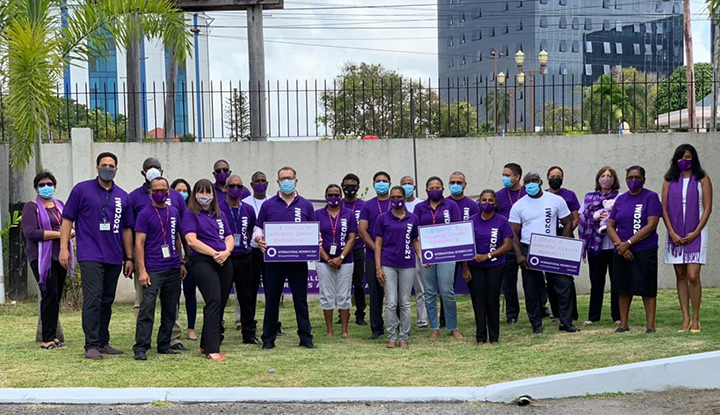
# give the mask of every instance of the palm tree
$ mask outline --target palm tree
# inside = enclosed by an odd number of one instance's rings
[[[632,119],[642,112],[642,103],[637,100],[631,98],[631,94],[611,75],[602,75],[588,90],[585,94],[584,112],[586,113],[584,118],[589,121],[591,130],[596,133],[608,132],[615,128],[615,127],[621,119]]]
[[[55,91],[61,77],[64,66],[71,62],[85,62],[92,58],[102,59],[108,56],[109,49],[106,35],[110,35],[118,44],[127,45],[129,40],[143,37],[162,39],[166,48],[175,50],[178,62],[182,63],[191,50],[190,33],[187,29],[182,12],[174,6],[172,0],[81,0],[71,7],[73,11],[68,17],[67,27],[61,26],[59,9],[67,0],[4,0],[0,7],[0,83],[8,88],[4,103],[5,117],[10,120],[10,159],[14,169],[22,170],[35,152],[36,158],[36,170],[41,169],[39,148],[42,138],[50,132],[50,122],[56,119],[62,103]]]
[[[497,123],[497,131],[503,130],[509,114],[510,99],[508,95],[502,88],[498,88],[497,91],[492,91],[488,93],[483,105],[485,111],[488,116],[487,122],[495,124],[495,120]],[[497,106],[494,102],[497,95]],[[494,115],[497,109],[497,117]]]

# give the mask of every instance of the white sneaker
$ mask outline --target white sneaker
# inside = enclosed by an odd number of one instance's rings
[[[429,326],[428,322],[427,322],[419,321],[421,322],[417,322],[416,325],[419,328],[427,328]]]

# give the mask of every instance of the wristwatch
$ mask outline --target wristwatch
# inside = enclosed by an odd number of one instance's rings
[[[346,259],[344,258],[346,257],[342,254],[340,254],[341,261],[342,260]]]

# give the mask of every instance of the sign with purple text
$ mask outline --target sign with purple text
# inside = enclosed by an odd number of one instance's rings
[[[264,256],[265,262],[287,262],[318,261],[320,258],[319,239],[319,222],[265,222],[264,227],[265,240],[267,245]]]
[[[538,234],[532,234],[527,259],[527,261],[531,269],[535,270],[575,276],[579,275],[582,258],[583,240],[570,238]]]
[[[446,224],[425,226],[418,227],[421,248],[422,264],[431,264],[462,261],[466,261],[472,259],[475,254],[475,246],[473,226],[471,222],[458,222]]]

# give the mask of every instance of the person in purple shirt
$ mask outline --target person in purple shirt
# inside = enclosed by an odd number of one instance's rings
[[[234,241],[234,247],[231,258],[236,297],[241,311],[241,331],[244,344],[261,345],[256,336],[255,307],[257,296],[257,287],[252,284],[253,276],[251,252],[252,248],[250,245],[257,215],[250,204],[240,202],[244,187],[241,177],[237,175],[231,175],[227,180],[227,197],[218,202],[221,210],[230,223]]]
[[[373,175],[373,186],[377,196],[365,202],[361,210],[358,228],[358,233],[365,246],[365,268],[367,275],[367,281],[369,285],[371,340],[378,339],[384,333],[384,324],[382,314],[384,291],[376,276],[375,245],[375,224],[379,215],[390,210],[389,192],[391,183],[390,175],[382,170]]]
[[[315,211],[319,225],[322,241],[320,249],[321,261],[316,263],[316,267],[319,283],[320,307],[323,311],[327,330],[327,337],[333,337],[333,313],[336,305],[339,311],[343,338],[348,337],[349,312],[351,305],[351,290],[354,259],[353,252],[357,231],[357,220],[354,211],[341,207],[342,190],[337,184],[331,184],[325,190],[326,206]]]
[[[216,181],[215,180],[214,186],[218,199],[222,200],[226,197],[227,189],[227,179],[231,176],[232,172],[227,161],[221,159],[216,161],[213,167],[213,175]],[[251,195],[250,191],[246,188],[243,188],[241,200]]]
[[[298,328],[297,332],[300,338],[299,347],[314,348],[307,301],[308,264],[305,260],[300,262],[266,262],[265,290],[266,304],[262,333],[263,349],[274,349],[277,335],[280,300],[286,279],[291,289]],[[280,188],[279,193],[262,204],[256,223],[253,238],[264,252],[266,248],[266,244],[263,232],[264,222],[316,222],[315,210],[312,203],[298,194],[296,190],[297,182],[297,172],[291,167],[283,167],[277,173],[278,177],[277,182]]]
[[[661,202],[657,193],[644,188],[646,178],[645,169],[640,166],[632,166],[626,170],[626,182],[629,191],[617,197],[609,217],[607,232],[616,247],[612,273],[612,290],[618,294],[620,314],[620,326],[616,329],[616,333],[623,333],[629,331],[628,322],[630,306],[634,295],[642,296],[646,314],[646,333],[655,333],[655,319],[658,275],[657,261],[658,249],[658,235],[656,229],[660,219],[663,215]]]
[[[224,306],[227,302],[232,284],[233,274],[233,267],[230,257],[234,247],[234,239],[231,226],[227,218],[219,208],[213,184],[208,179],[201,179],[193,186],[191,199],[182,222],[186,240],[191,249],[191,265],[197,285],[205,302],[203,313],[203,327],[200,346],[201,353],[205,354],[208,358],[216,361],[227,360],[220,352],[224,329],[222,325]]]
[[[61,217],[64,207],[62,202],[54,198],[57,182],[55,176],[48,171],[42,171],[36,175],[33,181],[33,186],[38,195],[35,199],[25,204],[22,213],[22,230],[27,241],[26,252],[28,262],[38,284],[40,294],[41,348],[51,350],[66,347],[59,337],[59,319],[60,303],[68,271],[59,263]]]
[[[146,352],[150,347],[158,292],[161,302],[161,321],[157,338],[157,350],[159,354],[177,354],[178,352],[171,348],[171,335],[177,316],[181,282],[187,276],[183,259],[179,225],[180,221],[178,208],[166,204],[170,190],[168,180],[159,176],[152,179],[150,186],[151,206],[143,209],[135,219],[135,247],[138,270],[137,277],[141,285],[143,298],[136,322],[136,342],[133,348],[135,360],[147,360]]]
[[[416,259],[420,254],[420,245],[418,237],[418,217],[405,210],[405,196],[404,189],[400,186],[394,186],[390,192],[390,202],[391,210],[379,215],[375,224],[375,235],[374,252],[376,268],[376,277],[381,286],[385,287],[386,301],[385,318],[387,323],[388,341],[387,348],[395,348],[398,338],[402,349],[407,349],[411,323],[411,312],[410,297],[415,276]]]
[[[429,324],[431,329],[430,338],[435,340],[439,335],[439,328],[437,298],[439,289],[445,311],[445,319],[447,329],[455,339],[462,338],[457,325],[457,308],[453,282],[455,278],[455,262],[448,262],[439,264],[425,265],[421,268],[424,290],[424,298],[427,311]],[[444,185],[441,178],[432,175],[426,182],[426,190],[428,199],[418,204],[415,208],[414,213],[417,217],[419,226],[429,226],[461,221],[460,213],[456,203],[443,197]]]
[[[507,219],[503,216],[495,213],[497,206],[497,199],[496,194],[493,190],[487,189],[481,193],[479,208],[482,213],[471,216],[469,221],[473,223],[476,253],[475,257],[470,261],[463,261],[463,278],[468,283],[476,322],[476,340],[479,345],[485,344],[488,340],[492,343],[499,341],[500,319],[500,306],[499,299],[505,261],[505,254],[512,249],[513,232]]]
[[[360,326],[367,326],[365,318],[366,302],[364,274],[365,276],[365,246],[358,233],[356,237],[352,253],[353,259],[353,264],[352,287],[354,295],[356,309],[355,314],[356,324]],[[354,211],[358,224],[360,220],[360,213],[365,202],[357,196],[360,184],[360,180],[358,176],[352,173],[346,174],[341,183],[344,197],[341,201],[341,207]]]
[[[187,276],[183,279],[182,289],[185,300],[185,307],[187,315],[187,339],[193,341],[197,341],[198,339],[195,329],[195,325],[197,312],[197,297],[196,295],[197,287],[192,269],[188,266],[189,262],[186,261]],[[181,195],[184,201],[186,208],[191,196],[191,185],[185,179],[179,178],[172,182],[170,187]],[[184,258],[189,259],[189,250],[184,246]],[[182,214],[179,218],[182,219]]]
[[[134,268],[132,230],[134,219],[128,194],[113,182],[117,171],[117,157],[111,153],[105,152],[98,155],[96,159],[98,178],[81,182],[74,186],[69,196],[62,214],[59,261],[66,270],[71,267],[70,238],[74,222],[77,241],[77,260],[81,269],[83,298],[82,317],[82,324],[85,337],[85,358],[90,359],[103,359],[103,354],[117,355],[123,352],[110,346],[109,327],[119,274],[122,272],[126,278],[131,278]]]

